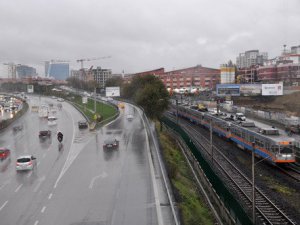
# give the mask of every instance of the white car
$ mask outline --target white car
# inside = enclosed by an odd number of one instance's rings
[[[236,113],[235,115],[237,120],[244,121],[246,121],[246,118],[243,113]]]
[[[24,155],[26,156],[21,156],[17,158],[16,165],[16,170],[19,171],[26,170],[30,170],[34,169],[34,168],[36,165],[36,158],[34,156],[30,155]]]
[[[133,115],[129,114],[127,116],[127,120],[130,121],[134,120],[133,119]]]

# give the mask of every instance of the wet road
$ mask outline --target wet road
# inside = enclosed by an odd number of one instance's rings
[[[0,134],[0,146],[11,148],[11,161],[5,160],[0,163],[0,224],[10,225],[67,224],[77,225],[124,224],[157,224],[157,217],[148,158],[145,131],[138,111],[127,105],[121,112],[117,120],[97,131],[92,133],[87,130],[78,131],[77,121],[84,119],[82,115],[67,103],[63,102],[63,109],[57,111],[57,126],[48,127],[47,121],[38,117],[38,113],[28,112],[14,124],[23,124],[23,130],[15,133],[9,128]],[[16,173],[15,168],[15,161],[16,157],[25,154],[32,154],[37,157],[37,168],[32,171]],[[119,139],[119,148],[103,150],[103,141],[109,137],[113,137]],[[38,131],[49,128],[52,132],[52,137],[40,143],[38,136]],[[58,151],[58,143],[56,139],[56,130],[61,130],[64,134],[64,146],[62,151]],[[35,97],[29,100],[30,105],[42,103],[52,103],[57,104],[56,100]],[[126,114],[134,114],[134,119],[130,122],[126,118]]]

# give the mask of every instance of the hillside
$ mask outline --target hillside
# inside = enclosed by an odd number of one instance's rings
[[[233,98],[234,103],[235,105],[244,106],[258,110],[269,111],[284,112],[291,116],[296,116],[300,117],[300,92],[296,92],[288,95],[279,96],[275,96],[251,97],[239,97]]]

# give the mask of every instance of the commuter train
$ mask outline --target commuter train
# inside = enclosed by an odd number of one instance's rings
[[[255,149],[255,155],[258,157],[265,158],[269,161],[276,164],[283,163],[291,163],[295,162],[295,152],[294,143],[295,139],[279,132],[276,128],[267,126],[263,127],[257,127],[253,122],[243,121],[238,122],[236,121],[229,121],[223,116],[213,115],[208,112],[202,112],[192,109],[187,106],[177,105],[179,106],[171,105],[170,110],[175,116],[178,112],[178,116],[188,120],[195,124],[203,126],[209,129],[211,120],[213,132],[222,137],[235,143],[240,148],[244,150],[250,150]]]

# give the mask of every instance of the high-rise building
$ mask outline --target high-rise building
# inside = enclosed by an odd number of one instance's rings
[[[66,80],[69,76],[69,65],[68,63],[64,63],[50,62],[48,66],[48,70],[46,74],[46,77],[53,77],[54,79],[61,80]],[[45,65],[45,70],[46,68],[46,63]]]
[[[100,67],[95,68],[97,69],[92,69],[92,73],[94,77],[94,80],[98,83],[100,87],[105,87],[106,83],[107,80],[111,78],[112,74],[112,73],[111,69],[103,69]]]
[[[7,78],[16,79],[16,65],[13,63],[2,63],[4,64],[0,64],[0,78]]]
[[[16,64],[16,77],[18,78],[22,78],[35,76],[37,75],[36,70],[35,68],[25,65],[18,64],[17,66]]]
[[[265,52],[261,52],[260,54],[259,50],[249,50],[244,53],[240,53],[238,57],[236,58],[236,62],[237,68],[248,68],[252,66],[259,65],[263,65],[266,60],[268,59],[268,54]]]

